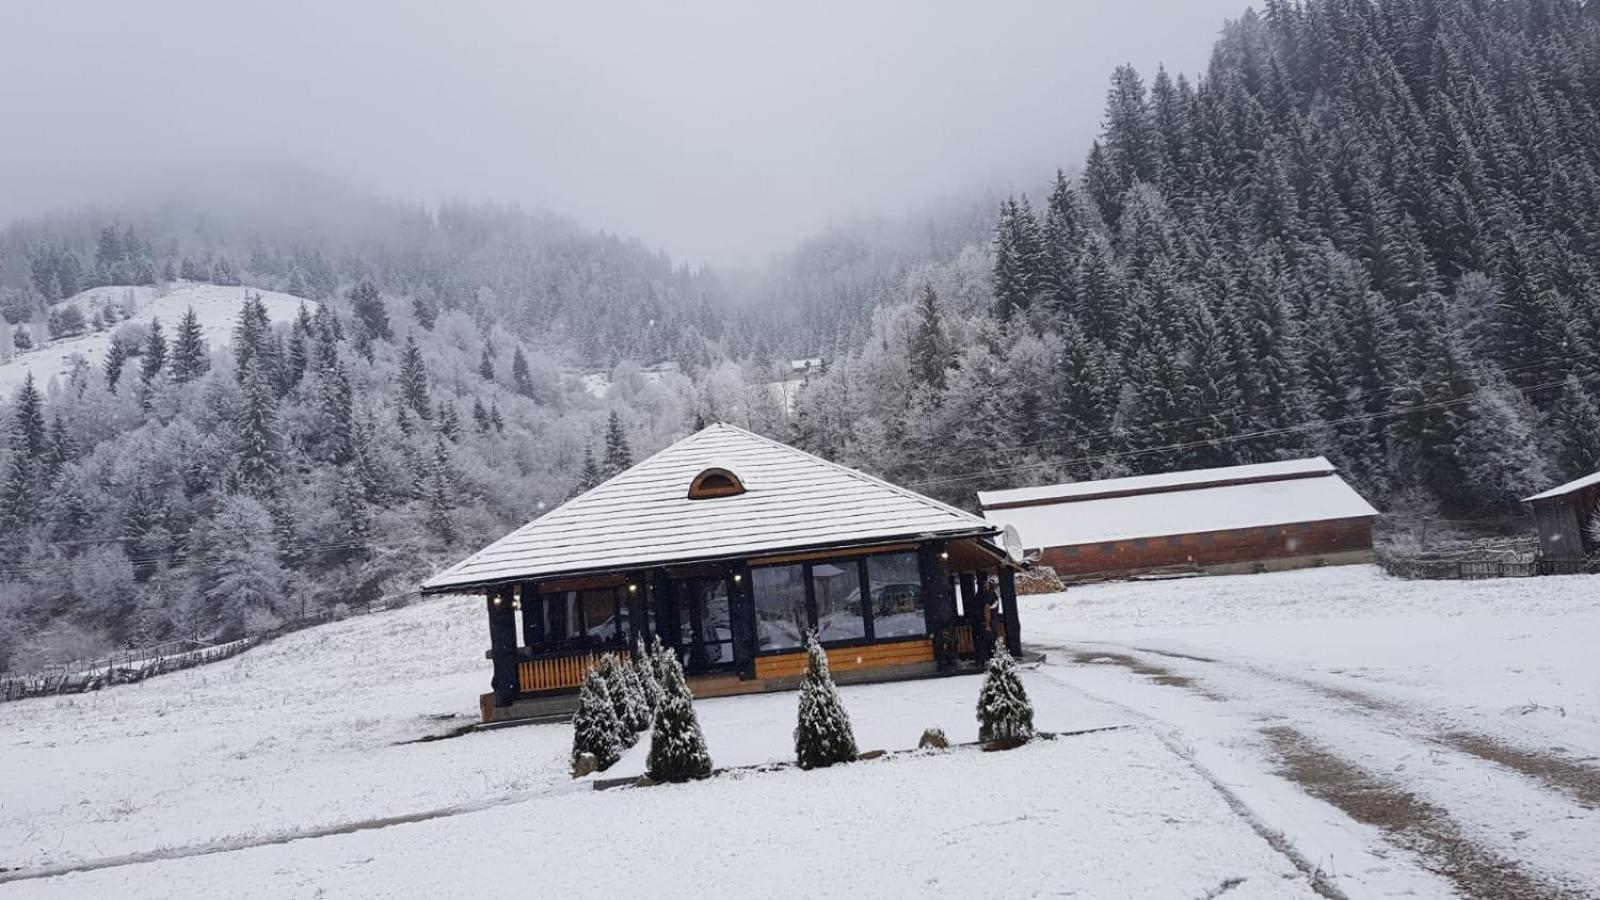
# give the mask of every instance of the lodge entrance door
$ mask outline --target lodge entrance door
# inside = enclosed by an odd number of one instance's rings
[[[733,635],[730,612],[730,583],[726,575],[679,580],[675,583],[672,594],[677,607],[677,616],[680,630],[678,650],[686,672],[692,674],[732,669],[735,664],[733,650]]]

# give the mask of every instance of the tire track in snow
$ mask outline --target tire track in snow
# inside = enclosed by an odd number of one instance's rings
[[[1428,870],[1451,880],[1464,895],[1478,900],[1564,900],[1599,896],[1554,875],[1543,879],[1500,853],[1466,838],[1463,826],[1441,806],[1417,800],[1414,795],[1341,757],[1295,729],[1280,725],[1259,729],[1280,761],[1279,774],[1357,821],[1382,828],[1393,844],[1418,856]],[[1148,654],[1216,667],[1332,699],[1359,710],[1362,724],[1406,741],[1424,741],[1456,750],[1538,780],[1542,790],[1584,799],[1594,787],[1594,771],[1571,760],[1551,761],[1483,736],[1458,731],[1418,733],[1412,724],[1422,711],[1366,693],[1243,664],[1183,653],[1121,644],[1086,642],[1079,645],[1045,647],[1063,652],[1080,664],[1114,664],[1161,686],[1174,687],[1226,706],[1247,698],[1230,698],[1211,684],[1196,684],[1196,677],[1139,659],[1136,654]],[[1387,806],[1397,812],[1388,816],[1378,813]],[[1136,714],[1142,711],[1109,701]],[[1376,721],[1373,712],[1392,722]]]

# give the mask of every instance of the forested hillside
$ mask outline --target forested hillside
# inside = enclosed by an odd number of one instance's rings
[[[730,420],[970,508],[977,489],[1326,453],[1385,509],[1469,517],[1517,510],[1517,498],[1600,465],[1600,12],[1575,0],[1277,0],[1227,26],[1203,77],[1116,71],[1099,142],[1043,190],[1003,202],[996,220],[957,200],[912,217],[836,226],[781,257],[763,274],[731,281],[555,216],[490,205],[398,206],[312,179],[16,223],[0,232],[1,367],[25,354],[56,354],[90,331],[116,335],[104,357],[66,362],[68,374],[0,398],[0,670],[178,636],[229,636],[395,592],[705,420]],[[235,328],[225,346],[196,337],[215,309],[153,325],[80,293],[132,284],[159,295],[190,282],[226,286]],[[799,357],[825,357],[827,370],[800,388],[792,411],[771,387]],[[266,316],[251,291],[279,291],[307,301],[295,316]]]
[[[1038,203],[1022,196],[1003,203],[993,237],[990,307],[974,311],[966,271],[953,265],[911,288],[921,299],[881,310],[874,336],[803,399],[798,435],[808,445],[960,502],[978,488],[1325,453],[1382,504],[1473,515],[1514,509],[1518,497],[1600,466],[1600,175],[1600,6],[1569,0],[1315,0],[1269,3],[1226,28],[1207,73],[1199,79],[1122,69],[1113,75],[1102,131],[1076,178],[1059,177]]]

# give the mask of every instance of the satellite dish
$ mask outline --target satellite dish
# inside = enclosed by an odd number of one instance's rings
[[[1002,543],[1010,562],[1015,565],[1021,565],[1024,561],[1024,548],[1019,534],[1014,525],[1007,524],[1004,529],[1002,535]]]

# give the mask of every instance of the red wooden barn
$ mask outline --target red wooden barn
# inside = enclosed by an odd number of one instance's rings
[[[998,526],[1015,526],[1027,550],[1067,580],[1122,576],[1169,569],[1237,573],[1315,565],[1369,562],[1372,558],[1372,524],[1378,512],[1350,487],[1325,458],[1306,459],[978,493],[985,517]]]

